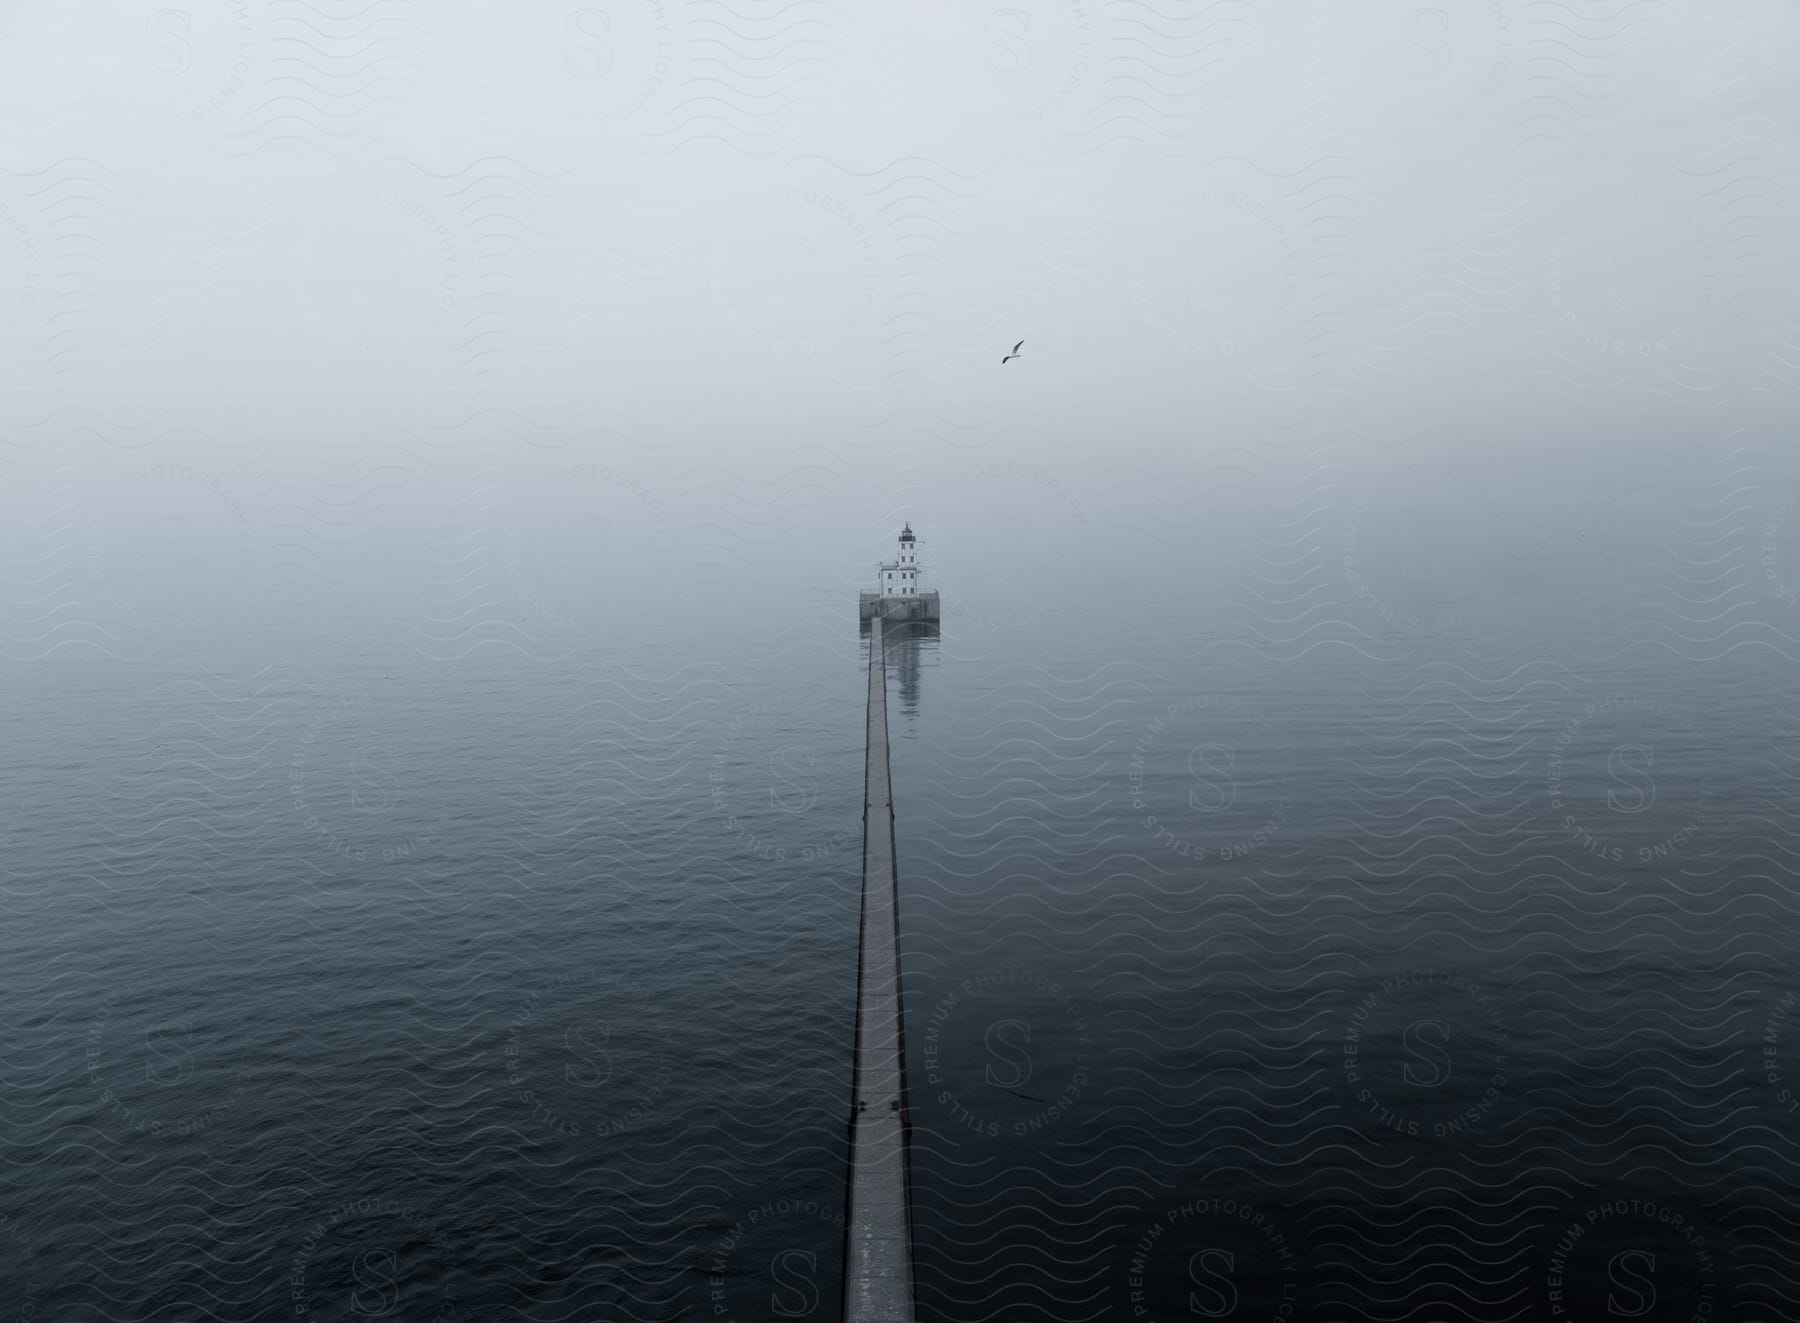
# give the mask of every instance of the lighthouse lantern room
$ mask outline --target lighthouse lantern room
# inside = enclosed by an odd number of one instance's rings
[[[908,521],[899,536],[897,560],[884,562],[879,565],[881,595],[885,598],[917,595],[919,569],[916,558],[916,540]]]

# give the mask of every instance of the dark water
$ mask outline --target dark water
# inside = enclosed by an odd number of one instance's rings
[[[1784,1316],[1793,1122],[1779,1061],[1793,947],[1791,760],[1753,731],[1759,704],[1722,681],[1704,697],[1654,674],[1578,677],[1559,666],[1388,665],[1322,658],[1261,676],[1218,648],[1207,666],[1184,666],[1173,647],[1164,656],[927,667],[919,715],[895,758],[901,858],[916,889],[909,916],[907,1014],[917,1100],[921,1291],[933,1318],[990,1317],[1499,1318],[1616,1317],[1653,1304],[1656,1318]]]
[[[1376,570],[1394,625],[1339,575],[1335,524],[1293,554],[1279,525],[1233,570],[1243,587],[1188,611],[1166,582],[1094,599],[1078,620],[1019,610],[999,578],[947,599],[943,636],[895,643],[890,672],[921,1318],[1765,1319],[1799,1314],[1793,1051],[1797,770],[1791,672],[1773,625],[1706,622],[1769,607],[1741,567],[1704,610],[1684,585],[1717,581],[1702,527],[1627,598],[1533,599],[1542,579],[1460,601],[1395,567]],[[0,970],[0,1317],[47,1319],[830,1319],[838,1311],[859,878],[864,652],[835,581],[789,595],[781,607],[573,619],[581,593],[534,570],[527,527],[465,604],[450,555],[403,600],[289,601],[236,633],[143,611],[58,647],[8,643]],[[1556,629],[1591,608],[1587,642],[1557,642]]]

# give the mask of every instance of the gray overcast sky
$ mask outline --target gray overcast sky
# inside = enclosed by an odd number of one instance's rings
[[[867,6],[584,0],[503,5],[402,0],[0,1],[0,414],[15,517],[64,491],[128,524],[139,505],[112,501],[118,463],[191,454],[235,465],[258,546],[278,546],[284,481],[327,510],[389,490],[454,503],[436,476],[572,461],[612,464],[662,493],[660,532],[674,546],[759,546],[798,526],[860,574],[903,508],[935,526],[944,565],[1060,519],[1078,491],[1094,546],[1181,561],[1198,511],[1218,530],[1265,498],[1293,501],[1328,467],[1401,446],[1386,492],[1422,463],[1454,461],[1554,506],[1559,484],[1625,508],[1619,455],[1642,484],[1704,433],[1774,441],[1799,361],[1794,63],[1800,19],[1779,0],[1583,5],[1491,0],[1364,0],[1320,5],[980,2]],[[1031,462],[1056,475],[990,495],[955,475],[983,461]],[[321,517],[313,538],[378,538],[369,525]]]
[[[1031,392],[1055,407],[1130,387],[1171,404],[1203,377],[1216,397],[1320,389],[1418,392],[1462,371],[1481,379],[1566,353],[1573,373],[1679,367],[1691,385],[1718,380],[1727,321],[1755,315],[1738,301],[1793,282],[1772,248],[1795,203],[1785,127],[1797,101],[1779,82],[1798,21],[1779,4],[1580,6],[1478,0],[1274,6],[999,3],[873,7],[628,4],[215,3],[11,3],[0,58],[8,285],[36,296],[7,332],[9,391],[77,381],[123,403],[233,390],[311,400],[327,378],[341,390],[527,393],[538,401],[641,400],[704,383],[806,411],[877,395],[956,409],[998,407],[995,353],[1023,335],[1046,364]]]

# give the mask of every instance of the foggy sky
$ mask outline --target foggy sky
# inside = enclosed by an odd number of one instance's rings
[[[1335,565],[1357,490],[1392,508],[1366,517],[1363,547],[1431,519],[1476,575],[1507,554],[1560,574],[1581,520],[1633,530],[1614,568],[1640,563],[1733,446],[1780,456],[1796,345],[1794,58],[1800,21],[1781,3],[1527,4],[1509,0],[1359,0],[1327,6],[996,3],[873,6],[635,3],[497,4],[267,0],[71,4],[7,0],[0,14],[0,408],[12,556],[50,546],[86,565],[44,511],[78,509],[120,583],[158,562],[157,518],[209,529],[190,571],[269,575],[266,601],[364,589],[367,558],[414,557],[474,491],[501,502],[546,567],[587,553],[600,526],[556,473],[592,465],[621,562],[653,549],[639,573],[711,575],[746,554],[772,579],[805,575],[822,593],[868,578],[902,516],[931,529],[925,562],[1004,594],[1043,577],[1031,550],[1047,537],[1073,549],[1057,581],[1113,590],[1201,577],[1222,590],[1259,571],[1224,554],[1292,519]],[[156,462],[226,473],[244,520],[216,495],[159,513],[134,475]],[[104,614],[91,574],[71,572],[82,612]]]

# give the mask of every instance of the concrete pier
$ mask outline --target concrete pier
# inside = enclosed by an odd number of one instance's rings
[[[896,869],[886,713],[886,681],[882,618],[871,621],[865,786],[865,823],[862,906],[846,1228],[845,1323],[915,1323],[908,1142],[909,1136],[899,960]]]
[[[914,595],[883,597],[880,592],[860,591],[859,596],[859,626],[865,630],[873,619],[927,623],[937,623],[941,620],[939,594],[935,591],[922,591]]]

